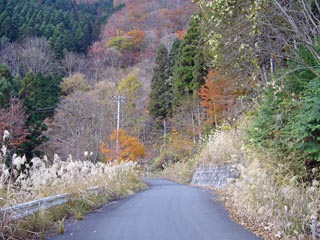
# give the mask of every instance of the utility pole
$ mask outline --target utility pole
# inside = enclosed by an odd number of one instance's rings
[[[120,121],[120,114],[121,106],[121,102],[125,102],[124,101],[125,98],[119,95],[117,96],[113,96],[112,99],[114,99],[117,104],[117,126],[116,131],[117,129],[116,136],[116,157],[118,161],[119,158],[119,137]]]
[[[274,60],[271,56],[270,59],[270,67],[271,77],[273,77],[275,66]]]
[[[164,133],[163,139],[164,137],[164,153],[166,150],[166,143],[167,129],[166,120],[164,117],[163,121]]]

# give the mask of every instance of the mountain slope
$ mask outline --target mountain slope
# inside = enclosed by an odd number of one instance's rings
[[[122,4],[126,4],[123,8],[109,18],[108,22],[103,28],[100,41],[96,42],[91,49],[91,53],[101,55],[108,53],[122,58],[126,64],[131,65],[144,59],[149,58],[154,59],[160,41],[170,47],[174,39],[178,37],[180,32],[187,28],[190,17],[195,10],[195,6],[190,0],[183,0],[173,1],[167,0],[159,1],[153,0],[149,1],[143,0],[129,0],[127,1],[115,1],[115,5]]]

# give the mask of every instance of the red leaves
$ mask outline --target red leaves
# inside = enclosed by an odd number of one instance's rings
[[[187,33],[187,29],[182,29],[184,30],[179,30],[177,31],[178,37],[180,40],[183,40],[185,37]]]
[[[228,110],[234,103],[236,99],[237,95],[237,91],[234,83],[232,79],[219,73],[220,72],[210,71],[207,76],[205,85],[202,86],[199,91],[199,94],[202,99],[200,103],[201,106],[205,107],[207,113],[209,117],[210,123],[216,124],[220,121],[224,114],[226,110]]]
[[[26,123],[27,116],[22,104],[18,99],[12,97],[10,105],[7,109],[0,108],[0,134],[3,134],[4,130],[8,130],[10,132],[11,136],[10,142],[14,147],[26,141],[26,137],[28,134],[28,130],[25,123]]]

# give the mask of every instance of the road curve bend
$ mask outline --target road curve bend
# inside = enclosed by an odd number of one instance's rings
[[[158,179],[146,179],[149,189],[118,201],[103,208],[100,211],[86,215],[85,220],[65,225],[66,234],[55,236],[47,239],[51,240],[255,240],[260,239],[247,230],[230,219],[227,212],[219,202],[211,200],[216,196],[203,189],[179,184],[170,181]]]

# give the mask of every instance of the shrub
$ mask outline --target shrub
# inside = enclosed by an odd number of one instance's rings
[[[315,166],[320,166],[320,141],[319,137],[320,131],[320,93],[319,91],[320,85],[319,62],[306,46],[301,45],[297,51],[300,58],[300,62],[288,62],[289,66],[280,70],[277,74],[276,78],[271,82],[264,92],[260,105],[255,115],[253,125],[249,131],[252,143],[277,151],[281,157],[280,160],[290,161],[291,169],[297,174],[304,173],[302,167],[306,167],[309,171]],[[316,43],[313,50],[320,53],[320,44]],[[285,158],[292,153],[295,152],[295,158]]]
[[[189,160],[184,160],[174,163],[169,164],[164,166],[164,170],[159,174],[163,177],[182,183],[190,183],[192,179],[192,174],[193,176],[195,162],[194,159],[187,159]]]

